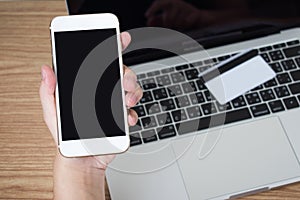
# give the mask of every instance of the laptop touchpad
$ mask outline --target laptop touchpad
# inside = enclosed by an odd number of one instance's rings
[[[208,144],[204,144],[204,150],[208,153],[206,157],[201,158],[201,154],[205,155],[200,148],[205,137],[205,134],[198,134],[192,144],[186,152],[180,157],[178,161],[190,199],[204,199],[228,194],[237,193],[257,187],[265,187],[272,183],[300,175],[299,165],[290,145],[285,133],[277,117],[270,117],[272,118],[263,119],[252,122],[224,128],[220,130],[209,131],[206,140]],[[191,141],[191,137],[173,141],[173,146],[176,156],[181,155]],[[212,147],[216,144],[213,149],[208,147]],[[213,142],[218,139],[218,142]]]

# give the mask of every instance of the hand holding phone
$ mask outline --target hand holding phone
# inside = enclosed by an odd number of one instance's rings
[[[142,94],[141,89],[137,87],[136,78],[131,71],[125,68],[125,73],[131,78],[125,78],[126,83],[122,84],[123,78],[123,69],[121,55],[121,47],[118,24],[116,17],[109,14],[101,15],[80,16],[68,16],[58,18],[51,23],[51,32],[53,52],[53,62],[57,80],[56,91],[56,101],[58,132],[58,141],[60,152],[65,156],[69,157],[84,156],[104,154],[119,153],[126,150],[129,146],[129,142],[127,122],[126,108],[125,101],[128,106],[132,106],[141,98]],[[78,137],[78,133],[76,132],[76,128],[72,122],[71,93],[73,84],[84,56],[90,52],[99,42],[102,42],[111,35],[116,35],[115,48],[111,53],[116,55],[117,61],[114,66],[108,66],[116,68],[111,71],[115,74],[110,74],[110,78],[104,80],[120,79],[122,81],[114,80],[115,85],[114,90],[120,98],[118,102],[114,102],[117,111],[122,114],[118,122],[112,122],[110,118],[102,123],[118,124],[119,128],[111,127],[113,132],[105,133],[96,133],[91,130],[87,130],[83,138]],[[136,122],[137,114],[133,111],[129,111],[129,115],[128,122],[132,125]],[[101,115],[101,105],[104,106],[104,110],[108,111],[107,107],[111,102],[103,101],[98,107]],[[102,87],[99,93],[105,94],[105,92],[112,93],[112,91],[107,91],[107,87]],[[130,95],[124,96],[123,88],[128,91]],[[111,84],[109,82],[105,82],[103,86]],[[106,119],[104,114],[101,119]],[[115,113],[110,113],[111,117]],[[135,100],[128,100],[130,98]],[[41,94],[42,103],[43,99]]]

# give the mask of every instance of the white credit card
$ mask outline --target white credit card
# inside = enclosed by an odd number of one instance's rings
[[[210,92],[216,99],[220,104],[224,104],[230,101],[254,88],[275,77],[276,75],[272,69],[259,54],[257,50],[252,50],[239,54],[238,54],[227,60],[213,67],[213,68],[202,74],[200,74],[200,78],[204,83]]]

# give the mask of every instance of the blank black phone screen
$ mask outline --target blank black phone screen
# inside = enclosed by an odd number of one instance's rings
[[[104,61],[105,55],[98,54],[97,63],[89,62],[94,67],[105,68],[104,72],[96,86],[96,91],[94,95],[94,106],[98,122],[101,128],[101,131],[93,129],[93,126],[89,126],[79,132],[78,126],[82,122],[74,120],[72,103],[73,99],[74,84],[80,68],[89,55],[99,44],[112,37],[116,37],[116,28],[112,28],[108,29],[101,29],[89,30],[54,32],[56,59],[56,69],[60,110],[61,126],[62,140],[65,141],[70,140],[87,139],[107,137],[125,136],[125,129],[124,114],[122,96],[122,90],[120,78],[120,71],[117,39],[111,40],[107,49],[106,55],[113,55],[115,58],[108,66],[101,62],[102,58]],[[86,117],[83,111],[81,118],[87,122],[89,121],[90,113],[86,113]],[[88,87],[82,87],[78,94],[83,94],[82,98],[84,98],[84,92],[91,89]],[[88,106],[83,104],[84,105],[80,105],[82,110]],[[112,101],[112,96],[114,97]]]

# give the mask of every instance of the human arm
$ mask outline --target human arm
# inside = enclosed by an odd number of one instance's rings
[[[95,156],[76,158],[64,158],[57,150],[54,166],[54,188],[53,186],[54,194],[54,199],[70,199],[74,200],[79,199],[105,199],[104,186],[105,182],[105,170],[107,166],[113,159],[115,155]],[[42,78],[40,89],[40,97],[43,109],[44,119],[49,129],[56,144],[57,144],[57,123],[56,112],[55,97],[54,97],[56,81],[53,70],[48,66],[44,65],[41,70]],[[136,74],[124,65],[124,80],[123,85],[126,92],[125,100],[128,107],[134,106],[140,99],[142,95],[142,91],[137,82]],[[132,110],[128,110],[128,121],[129,125],[134,125],[137,121],[137,114]],[[127,47],[131,39],[129,33],[122,33],[121,38],[123,49]]]

